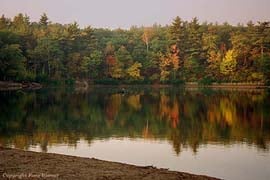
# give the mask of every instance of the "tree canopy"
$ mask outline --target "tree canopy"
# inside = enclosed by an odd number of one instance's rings
[[[174,19],[171,25],[163,26],[155,24],[150,27],[139,27],[133,26],[129,30],[119,29],[114,30],[88,27],[82,28],[75,22],[65,25],[51,22],[45,12],[41,16],[39,22],[31,22],[29,17],[20,13],[12,19],[1,16],[0,21],[0,80],[29,81],[65,81],[81,79],[100,83],[109,81],[121,83],[162,83],[185,82],[199,82],[207,78],[211,81],[222,82],[257,82],[270,83],[270,22],[259,22],[255,24],[250,22],[245,25],[232,26],[227,23],[222,24],[200,23],[196,17],[190,21],[185,21],[178,17]]]

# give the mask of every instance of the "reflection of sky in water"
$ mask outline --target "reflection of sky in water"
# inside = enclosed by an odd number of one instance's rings
[[[65,154],[84,157],[95,158],[109,161],[113,161],[137,165],[144,166],[152,165],[161,168],[168,168],[172,170],[188,172],[197,174],[201,174],[228,179],[247,179],[253,180],[255,179],[266,180],[270,178],[270,154],[266,152],[260,151],[255,147],[244,144],[222,145],[213,144],[203,145],[200,146],[196,154],[189,148],[185,148],[177,155],[168,141],[164,140],[153,140],[135,139],[123,138],[119,139],[111,138],[106,140],[93,140],[90,145],[87,141],[81,139],[76,146],[69,146],[65,144],[55,144],[48,147],[48,152],[53,153]],[[42,151],[38,146],[36,147],[31,147],[30,150],[35,151]]]

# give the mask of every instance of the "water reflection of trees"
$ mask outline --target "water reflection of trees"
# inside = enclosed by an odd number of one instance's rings
[[[131,89],[124,94],[115,89],[108,90],[104,89],[95,89],[88,92],[75,92],[44,90],[36,92],[1,92],[0,96],[1,100],[0,110],[0,143],[4,145],[13,145],[18,148],[28,149],[32,145],[39,145],[45,152],[48,146],[55,144],[64,143],[74,147],[81,138],[86,139],[90,144],[93,138],[106,138],[114,136],[119,137],[138,137],[156,139],[167,139],[171,142],[176,153],[179,154],[182,148],[191,148],[195,153],[200,145],[210,143],[229,144],[243,142],[254,145],[263,150],[269,150],[270,130],[270,116],[269,112],[270,98],[268,92],[262,91],[246,92],[232,91],[189,91],[181,89],[143,90]]]

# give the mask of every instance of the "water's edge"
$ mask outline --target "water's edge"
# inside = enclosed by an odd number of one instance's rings
[[[217,180],[217,178],[205,176],[206,175],[196,175],[183,172],[170,171],[166,169],[159,169],[152,166],[147,166],[143,167],[120,163],[99,160],[92,158],[86,158],[71,156],[57,154],[26,151],[21,150],[17,149],[12,149],[0,147],[0,158],[1,162],[0,171],[2,174],[2,178],[9,179],[9,176],[24,175],[30,175],[32,174],[52,177],[54,179],[61,178],[68,179],[72,179],[76,178],[77,180],[88,178],[92,179],[107,178],[111,179],[112,178],[127,179],[125,178],[140,179],[142,178],[147,179],[157,179],[155,178],[164,179],[185,179],[198,180],[196,179],[205,180]],[[52,170],[51,166],[56,164],[61,164],[61,166],[55,166]],[[36,163],[39,166],[35,166]],[[76,173],[70,173],[71,171]]]

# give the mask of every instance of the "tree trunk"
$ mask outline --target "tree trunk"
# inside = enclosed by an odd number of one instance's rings
[[[263,45],[262,43],[260,49],[261,47],[261,58],[263,58],[264,54],[264,50]]]

